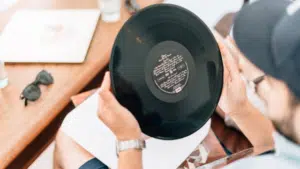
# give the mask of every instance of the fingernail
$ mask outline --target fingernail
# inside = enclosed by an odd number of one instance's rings
[[[227,39],[230,41],[232,41],[232,37],[229,35],[227,35],[226,38]]]
[[[225,41],[226,45],[230,48],[232,49],[233,47],[233,45],[230,39],[226,38]]]
[[[108,71],[106,71],[104,77],[104,79],[107,75],[108,77]]]
[[[102,91],[101,87],[97,89],[96,93],[100,94],[101,90]]]
[[[228,36],[225,38],[225,42],[230,42],[230,40]]]
[[[105,78],[108,78],[109,76],[109,71],[106,71],[105,76]]]
[[[229,42],[229,38],[227,36],[225,39],[226,42]]]

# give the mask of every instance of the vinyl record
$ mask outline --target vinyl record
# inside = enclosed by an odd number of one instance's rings
[[[167,4],[159,4],[145,8],[137,13],[128,20],[119,32],[113,47],[109,68],[111,72],[112,88],[117,100],[135,116],[139,123],[143,133],[152,137],[169,140],[177,139],[185,137],[197,131],[206,123],[213,113],[217,105],[222,90],[223,78],[223,64],[218,46],[212,34],[207,26],[195,15],[191,12],[179,6]]]

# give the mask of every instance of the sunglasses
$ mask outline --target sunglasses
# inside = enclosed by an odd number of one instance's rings
[[[40,91],[39,85],[44,85],[49,86],[47,85],[53,84],[54,81],[52,75],[46,71],[45,70],[41,70],[43,71],[39,72],[34,82],[33,82],[26,86],[22,93],[21,92],[20,98],[21,100],[25,100],[25,106],[29,105],[28,104],[28,101],[35,101],[40,98],[41,94],[41,89]]]

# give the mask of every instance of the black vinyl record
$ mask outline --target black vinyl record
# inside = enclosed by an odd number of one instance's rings
[[[169,140],[177,139],[185,137],[197,131],[206,123],[213,113],[217,105],[221,94],[223,82],[223,65],[222,60],[218,46],[212,34],[207,26],[195,15],[191,12],[179,6],[167,4],[158,4],[143,9],[130,18],[121,29],[117,37],[113,47],[109,68],[111,73],[112,88],[117,100],[135,116],[139,123],[143,133],[152,137]]]

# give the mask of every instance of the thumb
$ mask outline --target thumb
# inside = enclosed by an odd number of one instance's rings
[[[106,118],[104,117],[111,118],[115,118],[112,116],[115,116],[115,113],[119,112],[118,109],[119,111],[122,107],[118,102],[113,94],[111,93],[110,88],[111,84],[110,77],[110,73],[108,72],[106,72],[101,86],[98,94],[99,96],[98,115],[100,119],[105,120]]]
[[[103,79],[101,86],[99,91],[110,91],[111,84],[110,73],[108,72],[106,72]]]
[[[106,72],[103,79],[100,89],[99,91],[98,89],[99,101],[99,109],[98,114],[101,113],[103,113],[103,111],[110,111],[111,107],[115,107],[112,105],[114,105],[116,101],[114,101],[115,99],[113,95],[110,91],[111,82],[110,77],[110,73],[108,72]]]
[[[99,118],[105,122],[108,120],[111,121],[118,118],[120,112],[122,112],[123,108],[120,104],[116,99],[114,95],[109,91],[100,91],[99,94],[99,101],[98,114]]]

